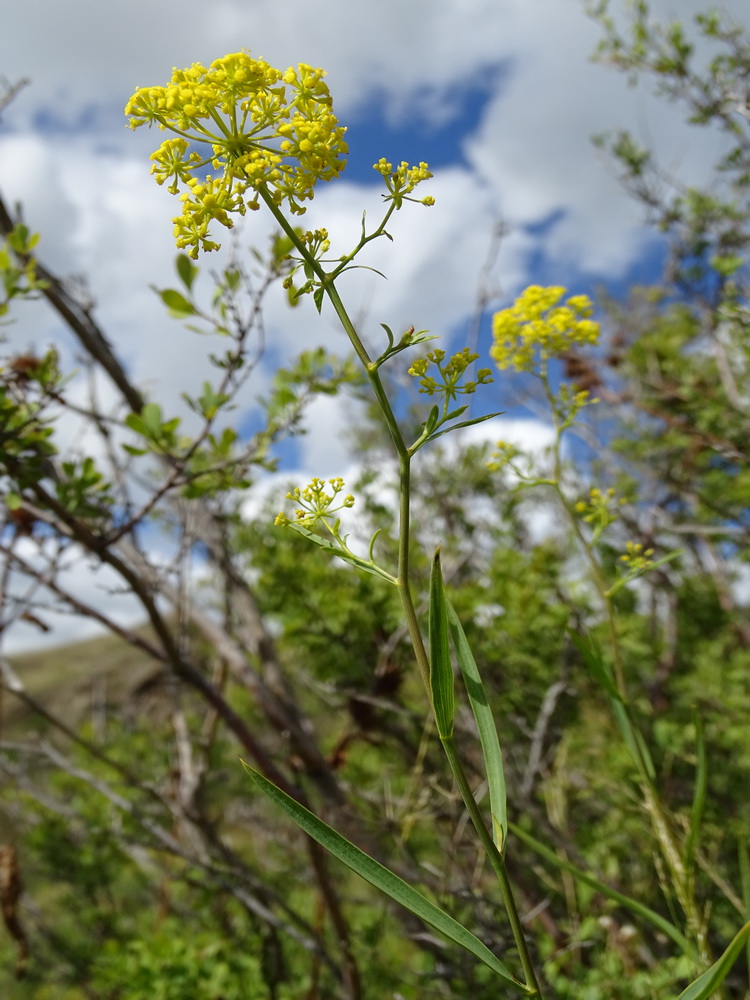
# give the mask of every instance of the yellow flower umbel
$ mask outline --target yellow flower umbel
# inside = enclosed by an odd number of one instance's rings
[[[300,506],[295,512],[296,523],[312,529],[320,522],[324,523],[334,535],[338,537],[338,520],[332,528],[329,522],[336,512],[354,506],[355,498],[349,493],[334,507],[334,503],[344,488],[344,482],[339,476],[328,480],[331,490],[327,492],[325,481],[315,476],[305,488],[296,487],[290,492],[286,494],[287,498],[296,501]],[[285,526],[292,523],[282,511],[273,522],[278,526]]]
[[[443,393],[446,400],[455,400],[458,394],[473,394],[477,385],[492,382],[490,369],[481,369],[477,374],[476,381],[470,381],[460,384],[467,367],[480,356],[467,347],[452,356],[447,363],[443,364],[446,355],[443,350],[437,349],[428,353],[425,358],[416,360],[408,370],[408,374],[419,379],[420,392],[431,396],[437,393]],[[436,368],[437,379],[427,373],[431,364]]]
[[[493,316],[493,330],[494,344],[490,352],[500,369],[513,368],[517,370],[530,372],[540,368],[544,370],[548,359],[565,352],[575,345],[596,343],[599,333],[599,324],[591,320],[592,304],[586,295],[571,296],[564,305],[558,305],[567,289],[559,286],[546,287],[529,286],[516,301],[512,307],[498,312]]]
[[[179,137],[167,139],[153,155],[152,170],[159,185],[171,180],[169,190],[176,194],[182,185],[183,213],[174,220],[177,244],[195,258],[200,250],[215,250],[220,246],[209,238],[209,224],[214,219],[229,229],[234,224],[230,216],[258,208],[258,192],[267,193],[277,205],[286,201],[292,213],[304,214],[302,202],[312,199],[316,181],[334,179],[344,168],[347,149],[342,128],[332,111],[332,100],[323,79],[326,73],[305,64],[282,72],[260,59],[254,59],[244,51],[214,61],[208,69],[197,63],[183,70],[175,69],[167,86],[138,89],[125,107],[132,128],[155,124]],[[216,174],[205,172],[210,166]]]
[[[394,169],[392,164],[386,158],[381,158],[372,168],[383,177],[389,192],[385,197],[385,201],[392,201],[398,210],[405,200],[419,202],[429,207],[433,206],[435,201],[431,195],[420,199],[410,197],[412,193],[418,184],[433,177],[427,163],[421,162],[416,166],[411,166],[404,160]]]

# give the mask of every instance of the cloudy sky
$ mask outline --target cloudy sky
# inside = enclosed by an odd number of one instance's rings
[[[38,256],[62,275],[86,275],[101,323],[134,376],[169,411],[179,406],[179,392],[199,386],[206,374],[206,343],[167,318],[149,286],[174,285],[171,217],[177,202],[149,176],[149,156],[162,134],[126,128],[122,108],[135,87],[166,83],[173,67],[204,62],[243,48],[281,68],[303,61],[326,69],[337,116],[348,127],[349,163],[340,180],[319,190],[304,223],[329,229],[337,256],[356,242],[362,211],[377,220],[381,191],[371,165],[378,159],[428,161],[436,176],[423,191],[436,197],[436,207],[408,206],[389,227],[396,240],[377,242],[363,261],[388,275],[388,281],[361,273],[348,278],[341,290],[353,314],[360,315],[373,342],[382,321],[401,331],[411,325],[443,335],[452,348],[464,345],[481,280],[489,281],[496,307],[505,304],[529,283],[561,283],[577,293],[603,284],[616,289],[654,273],[660,250],[636,206],[621,192],[612,168],[592,145],[591,134],[628,127],[684,180],[701,182],[719,147],[717,137],[683,127],[675,110],[653,100],[646,88],[628,88],[622,75],[589,60],[601,33],[576,0],[381,0],[377,5],[340,0],[224,0],[36,1],[31,4],[0,0],[0,74],[8,81],[31,80],[0,121],[0,189],[7,202],[22,202],[27,223],[43,234]],[[319,343],[346,349],[330,315],[318,319],[310,303],[290,313],[281,294],[269,301],[266,320],[272,342],[282,356]],[[335,475],[351,460],[335,432],[341,416],[338,402],[324,399],[310,414],[310,428],[291,461],[309,474]],[[7,332],[12,346],[43,348],[60,333],[47,313],[37,308]],[[688,19],[705,5],[692,0],[653,0],[654,16]],[[239,246],[265,245],[271,227],[260,211],[237,236]],[[725,0],[720,6],[741,24],[750,22],[746,0]],[[490,276],[481,276],[499,223],[506,231]],[[248,390],[248,407],[269,371],[261,368]],[[519,424],[492,433],[509,439],[529,428]],[[626,10],[626,0],[611,0],[614,13]]]

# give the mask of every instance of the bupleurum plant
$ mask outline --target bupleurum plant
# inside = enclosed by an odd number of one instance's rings
[[[192,256],[219,248],[209,231],[213,222],[231,229],[234,217],[266,205],[288,241],[290,263],[286,283],[294,297],[310,292],[318,309],[327,297],[359,361],[388,432],[398,466],[398,554],[395,566],[381,566],[375,557],[376,535],[366,556],[352,551],[340,529],[339,513],[354,503],[340,479],[316,480],[289,493],[298,510],[277,519],[350,564],[382,577],[398,589],[409,637],[451,773],[497,880],[521,971],[519,976],[466,927],[429,898],[349,842],[258,771],[248,768],[255,783],[311,837],[373,884],[484,963],[511,993],[541,998],[543,990],[526,928],[520,917],[507,864],[510,837],[516,835],[548,863],[627,908],[674,944],[695,969],[709,967],[680,995],[685,1000],[705,1000],[714,995],[750,935],[750,923],[741,929],[722,956],[714,963],[706,931],[706,914],[695,896],[694,865],[706,781],[700,745],[696,801],[688,830],[678,829],[660,798],[655,771],[645,740],[632,718],[612,596],[617,589],[674,555],[657,559],[638,542],[626,541],[614,580],[597,555],[597,541],[617,520],[613,496],[594,487],[585,500],[570,495],[563,476],[562,439],[584,408],[596,402],[587,392],[565,383],[555,386],[553,365],[564,352],[596,343],[599,331],[589,299],[557,287],[530,286],[511,307],[494,315],[492,356],[500,371],[512,368],[539,379],[549,404],[555,433],[552,472],[539,477],[521,462],[521,449],[501,441],[493,465],[512,468],[521,489],[536,486],[554,490],[579,542],[604,607],[609,628],[610,656],[584,637],[573,637],[589,670],[604,691],[634,763],[646,811],[651,818],[654,838],[683,914],[665,918],[579,868],[508,819],[502,756],[497,731],[469,644],[443,584],[439,549],[432,560],[426,628],[417,612],[410,562],[411,531],[410,482],[412,460],[419,449],[450,431],[496,415],[460,419],[468,409],[457,401],[493,380],[487,367],[468,375],[478,356],[466,347],[449,357],[441,348],[412,359],[407,369],[425,395],[437,398],[414,438],[404,432],[380,375],[380,367],[434,337],[411,327],[398,338],[387,325],[382,353],[371,357],[340,296],[336,281],[368,243],[384,235],[392,214],[410,201],[432,206],[432,196],[414,198],[415,188],[432,176],[426,163],[393,165],[383,157],[373,166],[386,185],[384,218],[369,232],[363,223],[360,241],[348,252],[329,260],[330,242],[326,229],[303,233],[288,218],[303,214],[318,182],[338,178],[346,163],[345,128],[337,121],[322,70],[303,64],[283,72],[242,52],[173,72],[167,86],[139,88],[125,107],[133,129],[146,123],[172,133],[152,156],[155,179],[181,198],[183,209],[174,221],[177,246]],[[455,695],[454,654],[476,722],[487,782],[488,813],[477,803],[454,739]]]

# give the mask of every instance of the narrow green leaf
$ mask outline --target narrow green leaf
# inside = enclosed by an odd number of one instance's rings
[[[472,426],[501,415],[503,411],[495,413],[491,413],[454,424],[431,435],[431,440],[435,440],[440,436],[458,429]]]
[[[464,413],[468,409],[468,405],[463,405],[447,413],[444,418],[445,421],[456,419]]]
[[[531,991],[513,976],[507,968],[480,940],[461,924],[394,873],[365,853],[243,761],[243,764],[258,787],[277,805],[308,835],[357,874],[455,943],[467,950],[503,979],[514,986],[519,992],[528,995]]]
[[[705,972],[681,993],[676,1000],[710,1000],[721,985],[750,938],[750,922],[747,922],[739,931],[720,958]]]
[[[592,874],[579,868],[558,855],[516,824],[509,823],[511,832],[557,869],[568,872],[577,880],[592,887],[602,895],[618,903],[649,922],[666,935],[678,946],[685,955],[695,958],[696,954],[693,944],[675,927],[668,921],[650,908],[603,883]]]
[[[593,636],[581,636],[570,630],[568,636],[581,654],[588,669],[596,681],[605,691],[610,698],[620,700],[620,696],[610,671],[605,662],[600,648]]]
[[[369,562],[358,556],[339,547],[339,545],[297,522],[290,521],[288,526],[311,541],[318,546],[346,562],[373,575],[381,577],[392,584],[396,582],[393,576],[375,564]]]
[[[449,627],[457,658],[476,723],[482,749],[488,788],[492,821],[493,838],[500,853],[504,854],[507,841],[507,821],[506,788],[502,753],[493,715],[488,702],[479,671],[459,619],[449,600],[447,606]]]
[[[433,711],[439,736],[443,740],[451,737],[453,730],[455,706],[454,701],[454,677],[450,654],[447,602],[445,594],[440,562],[440,552],[438,547],[433,560],[430,582],[429,606],[430,685]]]
[[[387,324],[381,323],[381,327],[385,330],[388,340],[388,351],[392,348],[394,344],[394,336],[391,330]]]
[[[436,405],[432,407],[424,424],[424,429],[423,433],[425,437],[431,434],[438,421],[439,415],[439,409]]]
[[[706,750],[701,719],[696,712],[693,717],[696,729],[696,775],[688,838],[685,849],[685,863],[688,870],[692,867],[707,795],[707,775],[708,771]]]
[[[650,782],[655,781],[655,770],[650,752],[640,731],[634,726],[598,644],[592,636],[580,636],[570,631],[570,638],[581,654],[591,674],[607,694],[612,712],[623,737],[640,772],[643,780]]]
[[[643,780],[653,783],[656,776],[655,770],[650,752],[641,732],[634,726],[624,704],[621,700],[612,698],[610,702],[615,719]]]
[[[368,552],[368,557],[370,562],[374,562],[374,547],[377,539],[379,535],[384,529],[380,528],[376,530],[371,539]]]

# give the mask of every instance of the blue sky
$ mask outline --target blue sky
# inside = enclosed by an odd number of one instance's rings
[[[0,190],[8,202],[22,201],[27,222],[42,233],[39,256],[62,275],[86,275],[98,318],[137,379],[167,413],[180,412],[182,391],[195,391],[207,376],[206,353],[214,347],[167,318],[150,285],[173,286],[175,201],[149,177],[149,155],[161,139],[157,132],[127,130],[121,109],[136,86],[166,83],[173,66],[205,63],[242,47],[280,67],[303,62],[325,67],[338,118],[348,126],[349,165],[340,180],[319,190],[304,221],[311,228],[325,226],[332,235],[334,256],[346,252],[357,238],[363,209],[376,222],[380,208],[380,187],[371,165],[377,158],[428,162],[436,175],[424,192],[434,194],[436,206],[408,205],[389,226],[395,241],[374,243],[363,261],[388,275],[387,282],[361,271],[346,277],[341,290],[352,313],[362,318],[363,334],[375,344],[383,322],[395,329],[428,328],[456,350],[474,312],[480,275],[499,222],[507,229],[489,278],[494,309],[508,304],[528,283],[561,284],[578,293],[605,286],[616,294],[658,275],[662,249],[590,138],[595,133],[629,127],[683,182],[703,182],[720,146],[719,137],[684,126],[677,110],[654,100],[647,87],[629,88],[623,76],[589,60],[600,34],[577,0],[383,0],[374,6],[346,0],[252,0],[181,0],[178,13],[173,0],[65,0],[38,0],[33,4],[3,4],[0,72],[7,80],[32,79],[0,121]],[[308,433],[285,458],[299,464],[299,475],[341,475],[354,461],[339,430],[353,416],[327,397],[311,408]],[[319,319],[310,302],[291,312],[281,293],[268,299],[265,321],[277,360],[319,343],[343,352],[346,346],[327,311]],[[43,309],[28,308],[9,333],[9,351],[58,342],[61,328]],[[271,222],[253,212],[244,229],[233,234],[239,248],[266,245]],[[654,15],[688,19],[705,5],[693,0],[654,0]],[[252,423],[255,403],[273,369],[262,364],[246,389],[243,419]],[[529,424],[505,421],[503,429],[487,428],[497,438],[532,434]],[[721,6],[742,24],[750,23],[747,0],[726,0]],[[221,253],[200,262],[206,270],[220,266]],[[627,0],[611,0],[614,13],[624,17]],[[69,390],[86,398],[83,378]],[[112,390],[103,380],[100,390],[105,401]]]

